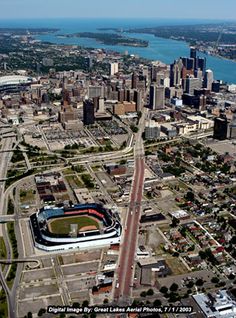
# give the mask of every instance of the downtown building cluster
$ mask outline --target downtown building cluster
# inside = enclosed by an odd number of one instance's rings
[[[0,100],[1,114],[9,121],[17,124],[28,119],[47,118],[51,121],[58,121],[65,131],[77,131],[101,121],[110,121],[114,115],[128,121],[132,127],[132,120],[137,118],[143,107],[147,107],[152,111],[146,123],[145,139],[159,139],[172,138],[178,135],[188,134],[198,130],[203,131],[214,128],[214,137],[219,139],[230,138],[234,136],[234,125],[231,125],[235,104],[233,86],[224,84],[220,79],[215,80],[212,70],[207,69],[206,58],[199,57],[196,48],[190,48],[190,57],[181,57],[169,65],[156,61],[151,62],[125,52],[125,55],[103,50],[81,50],[67,47],[53,46],[58,54],[68,56],[72,55],[82,57],[85,70],[55,71],[53,60],[45,57],[42,61],[42,65],[49,64],[49,74],[41,74],[37,63],[38,76],[27,77],[27,70],[1,77],[0,85],[1,93]],[[22,72],[27,81],[22,81]],[[223,129],[226,123],[227,128]]]

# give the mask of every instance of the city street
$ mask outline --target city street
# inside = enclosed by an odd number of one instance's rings
[[[133,180],[131,193],[130,198],[130,206],[125,226],[125,230],[121,248],[121,252],[118,265],[118,277],[114,294],[114,300],[119,302],[119,304],[124,305],[128,305],[130,302],[130,297],[131,289],[133,278],[133,267],[135,256],[139,226],[139,221],[141,214],[141,204],[143,191],[144,175],[145,168],[144,151],[142,137],[142,133],[144,125],[147,109],[143,115],[140,121],[139,126],[139,132],[137,133],[135,146],[134,150],[135,162],[134,176]]]

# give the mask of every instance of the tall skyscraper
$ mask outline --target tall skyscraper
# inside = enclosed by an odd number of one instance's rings
[[[105,111],[105,106],[104,99],[103,98],[99,98],[98,107],[97,112],[100,113],[104,113]]]
[[[227,139],[228,133],[228,122],[227,117],[223,114],[221,114],[220,117],[215,118],[214,123],[214,132],[213,137],[214,139],[223,140]]]
[[[58,117],[59,122],[63,124],[67,122],[72,120],[76,120],[78,117],[76,112],[74,108],[73,108],[69,105],[65,105],[67,106],[62,106],[61,110],[58,115],[59,115],[59,119]]]
[[[174,61],[174,64],[171,64],[170,73],[170,86],[172,87],[177,86],[177,87],[181,85],[181,76],[183,65],[183,64],[181,59]]]
[[[123,102],[125,99],[125,93],[124,89],[120,88],[118,90],[118,100],[119,102]]]
[[[150,87],[149,105],[152,110],[156,110],[164,108],[165,94],[165,90],[164,86],[157,86],[156,84],[152,84]]]
[[[218,81],[214,81],[212,84],[212,91],[217,93],[220,92],[220,82]]]
[[[194,75],[196,78],[202,79],[203,77],[203,72],[199,69],[197,70],[195,70]]]
[[[93,64],[93,59],[90,57],[85,57],[85,62],[88,69],[92,68]]]
[[[194,58],[181,57],[181,59],[185,68],[188,70],[194,70],[195,60]]]
[[[202,87],[202,83],[201,79],[197,78],[195,78],[192,76],[188,76],[185,81],[185,92],[192,95],[194,94],[194,90],[196,89],[200,89]]]
[[[195,47],[190,47],[190,58],[195,59],[196,59],[197,55],[197,51]]]
[[[149,140],[153,140],[161,138],[160,137],[160,127],[157,122],[154,121],[154,120],[150,120],[145,123],[145,139]]]
[[[236,113],[234,113],[233,116],[232,120],[229,125],[229,138],[232,139],[236,139]]]
[[[136,90],[134,92],[134,101],[136,104],[136,109],[137,111],[141,111],[143,107],[142,91]]]
[[[190,50],[190,58],[188,62],[189,63],[193,63],[189,61],[192,60],[194,62],[194,66],[193,68],[195,72],[199,69],[204,73],[205,73],[206,67],[206,58],[204,58],[197,56],[197,49],[195,47],[191,47]],[[189,65],[190,67],[190,64]]]
[[[149,67],[147,66],[143,66],[142,71],[142,75],[145,77],[147,82],[149,81],[149,74],[150,76],[149,71]]]
[[[88,99],[83,102],[83,121],[84,125],[90,125],[94,124],[95,120],[95,114],[94,103],[92,102],[93,101]]]
[[[88,97],[92,99],[92,98],[97,97],[102,97],[103,99],[104,95],[104,87],[102,86],[94,86],[90,85],[88,89]]]
[[[116,74],[117,72],[118,74],[119,68],[119,64],[117,62],[114,62],[110,63],[110,76],[112,76]]]
[[[200,70],[204,73],[205,73],[206,67],[206,58],[197,57],[196,61],[195,70],[201,69]]]
[[[204,75],[203,87],[207,89],[208,90],[212,90],[212,84],[214,80],[213,73],[209,68],[208,71],[207,69]]]
[[[138,75],[135,71],[132,75],[132,89],[136,89],[137,87],[138,81],[139,77],[138,79]]]

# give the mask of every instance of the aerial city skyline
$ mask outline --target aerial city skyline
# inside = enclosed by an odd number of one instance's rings
[[[186,1],[122,0],[116,3],[106,0],[97,1],[53,0],[34,2],[27,0],[2,0],[0,15],[0,318],[66,317],[75,318],[236,318],[236,40],[235,1]]]

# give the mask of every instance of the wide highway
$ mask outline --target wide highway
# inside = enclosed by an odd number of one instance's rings
[[[146,112],[145,111],[140,121],[138,134],[136,136],[136,141],[134,149],[135,162],[134,175],[130,197],[130,206],[128,211],[128,215],[126,221],[124,235],[122,242],[120,255],[118,263],[118,272],[117,270],[118,277],[116,283],[114,295],[114,301],[121,305],[130,305],[131,288],[133,284],[133,277],[134,263],[137,245],[139,226],[139,222],[141,214],[141,206],[143,190],[144,176],[145,169],[144,150],[142,138],[142,134],[145,121]]]
[[[13,301],[11,297],[10,290],[7,285],[6,282],[4,275],[2,271],[2,267],[0,265],[0,279],[1,285],[5,292],[7,298],[8,304],[8,313],[9,317],[14,318],[15,316],[15,312],[14,305]],[[2,152],[0,155],[0,179],[4,179],[5,178],[7,174],[8,166],[12,156],[12,152]],[[5,200],[4,192],[5,188],[5,182],[3,181],[4,182],[0,182],[0,215],[4,214],[5,211],[3,211]],[[11,149],[13,145],[14,137],[7,137],[9,138],[4,138],[2,142],[2,150]],[[0,236],[4,236],[5,239],[7,235],[3,230],[2,227],[0,227]],[[9,244],[5,242],[7,248],[8,256],[9,258]]]

